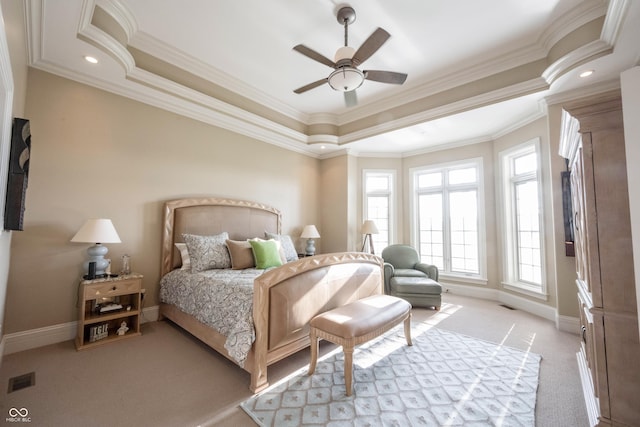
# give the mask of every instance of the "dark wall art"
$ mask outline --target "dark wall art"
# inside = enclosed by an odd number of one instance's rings
[[[31,144],[31,137],[29,120],[14,117],[12,129],[11,147],[10,151],[5,208],[4,223],[4,229],[9,230],[23,230],[23,220],[25,208],[26,192],[28,182],[29,164]]]
[[[571,257],[575,256],[574,239],[574,227],[572,203],[571,186],[570,180],[571,178],[570,171],[561,172],[562,186],[562,193],[563,211],[564,223],[565,245],[565,255]]]

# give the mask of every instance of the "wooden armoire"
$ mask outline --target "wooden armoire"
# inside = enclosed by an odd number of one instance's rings
[[[622,109],[620,91],[614,91],[563,105],[562,132],[560,144],[560,154],[569,160],[571,180],[573,218],[568,218],[574,226],[577,295],[580,312],[582,339],[577,357],[590,423],[601,426],[640,426],[640,340],[635,287]],[[633,183],[636,191],[640,191],[640,183]]]

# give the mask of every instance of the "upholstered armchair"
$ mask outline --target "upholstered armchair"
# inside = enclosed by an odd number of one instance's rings
[[[385,293],[403,298],[410,302],[415,307],[434,307],[439,310],[441,303],[442,286],[438,283],[439,273],[437,266],[422,263],[416,250],[408,245],[395,244],[387,247],[381,252],[384,260],[384,281]]]

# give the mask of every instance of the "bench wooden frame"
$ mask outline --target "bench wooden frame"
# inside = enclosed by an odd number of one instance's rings
[[[309,335],[310,339],[311,359],[308,374],[311,375],[315,372],[315,368],[317,363],[319,339],[324,339],[338,345],[343,346],[344,358],[344,372],[346,392],[346,396],[351,396],[352,392],[353,362],[353,354],[355,346],[369,341],[381,335],[396,326],[401,322],[404,322],[404,333],[408,345],[412,346],[411,335],[411,305],[405,301],[396,297],[385,295],[377,295],[353,302],[321,314],[312,320]],[[341,329],[349,329],[350,323],[357,322],[361,319],[348,316],[356,307],[368,303],[365,301],[376,298],[393,299],[393,300],[405,302],[408,309],[402,312],[391,320],[380,324],[374,324],[374,328],[359,336],[343,336],[331,333],[314,325],[314,320],[322,318],[324,322],[329,322],[331,326],[339,326],[327,317],[337,314],[342,315],[349,319],[340,323]],[[382,306],[381,311],[387,308]]]

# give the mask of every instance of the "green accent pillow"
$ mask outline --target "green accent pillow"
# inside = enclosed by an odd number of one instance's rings
[[[248,240],[251,245],[257,269],[266,269],[271,267],[275,267],[283,265],[280,255],[279,248],[275,240],[268,240],[264,241],[258,240]]]

